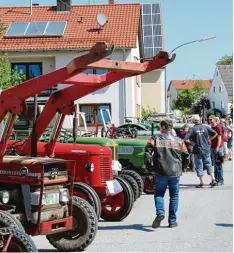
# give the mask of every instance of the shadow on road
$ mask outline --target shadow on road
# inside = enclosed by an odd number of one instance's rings
[[[233,224],[223,223],[217,223],[214,225],[218,226],[223,227],[233,227]]]
[[[131,225],[127,225],[111,226],[106,226],[100,227],[99,225],[98,230],[120,230],[127,229],[125,230],[129,229],[138,230],[147,232],[151,232],[155,231],[152,229],[148,229],[152,227],[150,226],[146,226],[142,224],[133,224]]]
[[[38,252],[60,252],[58,250],[54,249],[38,249]]]

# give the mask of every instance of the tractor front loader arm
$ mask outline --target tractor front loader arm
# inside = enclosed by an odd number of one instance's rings
[[[5,125],[5,128],[1,136],[0,143],[0,158],[1,160],[6,150],[7,141],[9,138],[12,131],[16,116],[22,114],[26,108],[26,99],[52,87],[57,84],[62,83],[67,79],[81,72],[86,69],[88,65],[105,57],[111,54],[114,48],[112,44],[109,48],[106,43],[102,42],[98,42],[91,48],[90,52],[82,56],[80,56],[74,59],[64,67],[46,74],[40,76],[21,83],[15,86],[1,91],[0,94],[0,124],[8,113],[10,114]]]
[[[151,71],[162,67],[173,61],[175,58],[175,54],[171,59],[166,52],[160,52],[152,61],[141,63],[126,62],[103,59],[97,62],[87,65],[87,67],[106,69],[111,71],[103,75],[89,74],[83,74],[81,73],[67,79],[66,79],[64,83],[71,84],[76,84],[58,91],[52,94],[51,95],[37,121],[36,128],[37,142],[42,135],[58,111],[61,115],[60,120],[58,120],[56,127],[57,131],[51,139],[45,146],[45,155],[49,156],[53,156],[55,145],[65,117],[61,114],[72,115],[74,111],[74,101],[111,84],[122,79]],[[24,144],[22,151],[23,155],[27,155],[30,153],[31,141],[31,137],[30,135]]]

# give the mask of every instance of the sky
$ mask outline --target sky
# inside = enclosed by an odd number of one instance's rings
[[[233,22],[232,18],[233,12],[232,0],[161,0],[163,11],[164,40],[165,46],[164,50],[169,51],[169,52],[176,47],[187,42],[210,36],[216,36],[216,39],[208,40],[203,42],[190,44],[182,47],[175,51],[177,55],[175,61],[168,65],[167,70],[167,85],[172,80],[203,79],[212,79],[215,69],[216,62],[222,57],[226,55],[232,55],[233,51]],[[13,6],[28,5],[30,4],[30,0],[0,0],[0,6]],[[72,4],[90,4],[106,4],[109,0],[72,0]],[[146,0],[115,0],[115,3],[151,3],[158,2],[160,1]],[[55,5],[57,0],[32,0],[34,3],[38,3],[41,5]]]

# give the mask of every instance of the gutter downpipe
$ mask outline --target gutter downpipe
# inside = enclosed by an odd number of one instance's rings
[[[123,92],[124,106],[124,122],[125,124],[126,116],[126,82],[124,77],[123,82]],[[126,57],[126,51],[124,47],[123,52],[123,61],[127,60],[125,59]]]

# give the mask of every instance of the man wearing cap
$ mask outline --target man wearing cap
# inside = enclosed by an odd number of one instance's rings
[[[194,161],[196,169],[197,174],[198,178],[199,176],[200,184],[195,187],[198,188],[203,188],[204,184],[203,177],[204,179],[204,172],[205,168],[207,170],[207,174],[210,175],[211,179],[211,183],[210,184],[212,187],[216,185],[216,183],[214,175],[214,169],[212,165],[211,159],[210,152],[209,142],[217,136],[217,133],[212,129],[208,126],[200,123],[200,118],[198,115],[194,115],[193,118],[193,123],[195,124],[193,128],[192,127],[190,131],[184,138],[185,142],[192,144],[193,146]]]
[[[215,174],[216,181],[218,185],[224,185],[223,170],[222,166],[224,153],[223,148],[223,132],[221,127],[218,122],[219,122],[219,118],[218,120],[214,115],[210,115],[208,119],[212,129],[217,133],[217,136],[211,140],[211,155],[212,165],[214,166]]]

